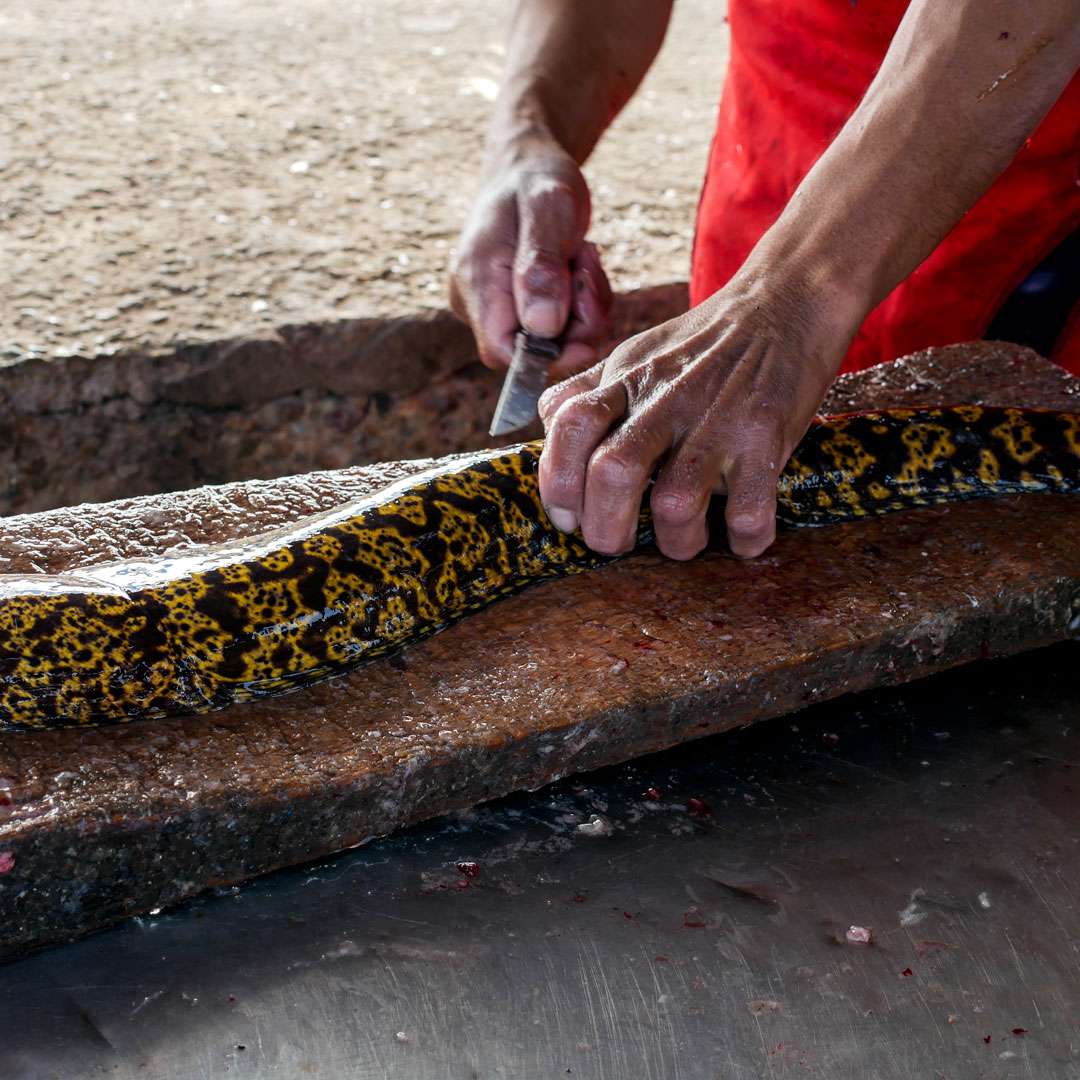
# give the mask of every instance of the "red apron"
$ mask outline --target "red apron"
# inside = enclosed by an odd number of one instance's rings
[[[691,281],[691,299],[696,305],[726,283],[779,215],[799,183],[857,106],[878,68],[908,4],[906,0],[729,0],[731,57],[698,215]],[[926,260],[867,317],[848,352],[841,370],[858,370],[930,346],[980,338],[1003,301],[1049,252],[1080,226],[1080,80],[1077,76],[1007,169]],[[1059,339],[1052,358],[1080,375],[1080,308]]]

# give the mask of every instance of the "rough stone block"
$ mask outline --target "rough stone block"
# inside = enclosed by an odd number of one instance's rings
[[[190,344],[169,350],[62,359],[27,358],[1,367],[0,385],[0,513],[26,513],[66,505],[256,478],[266,478],[422,455],[442,455],[490,444],[486,432],[499,390],[499,378],[479,364],[470,333],[446,311],[393,319],[357,319],[282,326],[266,336]],[[685,310],[687,294],[683,283],[625,293],[616,299],[614,340]]]
[[[1080,499],[1035,495],[924,510],[828,529],[785,532],[764,558],[740,563],[717,551],[684,565],[644,552],[592,573],[539,586],[498,604],[402,654],[306,691],[213,714],[81,731],[0,735],[0,954],[67,939],[219,885],[325,855],[432,815],[763,718],[855,690],[908,680],[960,663],[1035,647],[1069,635],[1080,605]],[[254,531],[359,493],[409,465],[241,485],[11,519],[0,542],[7,571],[68,566],[213,539],[223,528]],[[1007,346],[968,346],[910,358],[891,370],[842,380],[829,403],[832,409],[932,400],[1014,402],[1076,409],[1077,385],[1038,357]]]

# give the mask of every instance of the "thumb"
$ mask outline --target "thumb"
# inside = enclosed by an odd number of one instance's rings
[[[513,274],[513,290],[516,309],[523,328],[539,336],[554,338],[561,335],[570,315],[572,299],[572,260],[581,246],[588,223],[589,210],[587,193],[556,177],[546,176],[531,182],[518,196],[519,234]]]

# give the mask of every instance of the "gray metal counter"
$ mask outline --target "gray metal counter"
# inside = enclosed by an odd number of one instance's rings
[[[285,872],[6,966],[0,991],[0,1078],[293,1078],[695,1080],[754,1078],[1080,1078],[1080,645],[1070,644],[1007,662],[976,666],[908,687],[846,700],[446,818],[318,865]]]

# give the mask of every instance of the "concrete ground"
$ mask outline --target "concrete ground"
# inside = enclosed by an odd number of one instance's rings
[[[0,361],[29,355],[60,356],[219,338],[293,321],[396,314],[444,305],[446,266],[475,182],[485,121],[501,67],[505,0],[229,0],[37,0],[0,11],[0,243],[6,280],[0,310]],[[727,51],[723,0],[680,0],[664,52],[637,98],[618,122],[588,168],[595,195],[594,230],[617,289],[685,279],[696,203]]]

